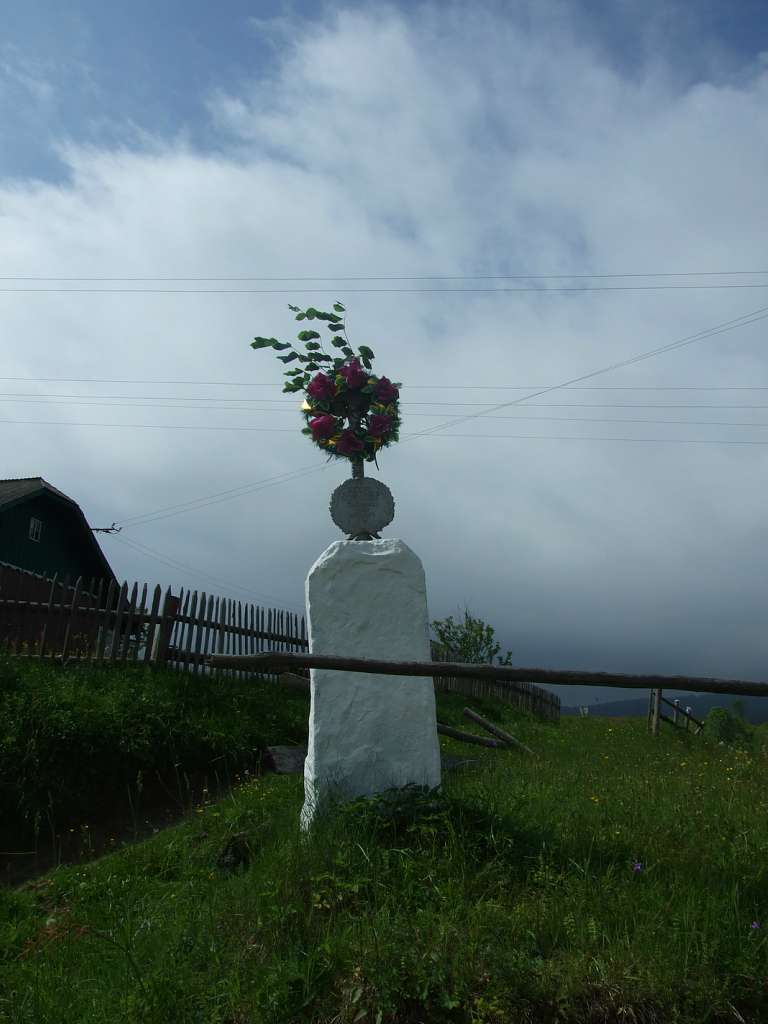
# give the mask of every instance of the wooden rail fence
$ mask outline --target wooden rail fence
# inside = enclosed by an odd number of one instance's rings
[[[684,717],[685,724],[684,729],[688,730],[691,723],[695,726],[694,734],[698,735],[703,729],[703,723],[697,719],[690,713],[692,709],[689,705],[684,709],[679,706],[679,699],[670,701],[662,696],[662,689],[653,687],[650,694],[648,720],[649,729],[653,735],[657,735],[659,730],[659,722],[663,720],[682,730],[683,726],[677,722],[678,714]],[[672,717],[662,714],[661,709],[662,703],[673,709]]]
[[[309,649],[304,619],[292,613],[182,589],[178,597],[157,585],[150,594],[146,582],[139,593],[139,583],[117,585],[115,581],[75,579],[54,577],[50,580],[0,565],[0,643],[10,654],[65,662],[139,662],[162,665],[195,674],[212,672],[206,661],[211,654],[246,655],[265,651],[294,652]],[[256,673],[240,668],[221,668],[214,673],[222,678],[247,678]],[[277,681],[277,674],[268,672],[263,674]]]
[[[529,711],[546,721],[560,721],[560,697],[530,682],[513,682],[508,680],[479,678],[470,678],[455,676],[435,676],[434,681],[436,691],[458,693],[466,696],[481,697],[494,697],[509,703],[523,710]],[[465,658],[432,642],[431,651],[433,662],[460,664],[469,664]]]

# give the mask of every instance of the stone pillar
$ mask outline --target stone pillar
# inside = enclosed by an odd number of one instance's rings
[[[433,680],[429,677],[391,676],[312,668],[311,673],[311,700],[308,752],[305,763],[305,801],[301,816],[302,829],[308,828],[325,796],[348,799],[410,784],[440,786],[441,770]],[[310,651],[315,654],[421,661],[431,661],[425,575],[420,558],[400,539],[342,540],[329,545],[311,568],[306,581],[306,601]]]

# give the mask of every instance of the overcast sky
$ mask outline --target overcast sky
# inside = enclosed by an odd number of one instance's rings
[[[97,535],[118,578],[194,589],[302,612],[306,571],[339,533],[328,515],[330,492],[350,474],[301,435],[300,395],[282,395],[283,367],[272,350],[252,351],[255,334],[294,340],[298,326],[286,305],[347,306],[350,341],[374,348],[374,372],[402,382],[402,438],[365,469],[393,491],[397,516],[382,536],[402,538],[424,562],[431,620],[470,613],[489,623],[518,666],[767,679],[768,667],[766,588],[768,429],[767,319],[758,319],[525,401],[526,397],[768,308],[768,17],[762,2],[404,3],[308,4],[135,0],[131,4],[11,2],[0,47],[1,478],[40,476],[78,502],[91,526],[123,525],[120,535]],[[563,705],[646,696],[645,691],[557,686]],[[473,418],[420,437],[414,435],[465,415]]]

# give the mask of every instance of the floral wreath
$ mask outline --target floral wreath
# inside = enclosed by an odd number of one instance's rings
[[[283,394],[304,390],[306,396],[302,408],[306,425],[301,431],[332,458],[377,462],[376,455],[380,449],[398,441],[401,422],[399,407],[399,383],[370,374],[374,352],[366,346],[359,346],[357,356],[339,331],[347,332],[341,314],[346,311],[339,302],[333,305],[334,313],[321,312],[311,307],[304,311],[290,304],[288,308],[297,313],[295,320],[324,320],[334,333],[330,344],[344,352],[344,357],[333,357],[323,350],[320,334],[313,330],[301,330],[296,337],[304,343],[308,354],[293,351],[277,357],[286,364],[298,358],[305,366],[286,371],[285,376],[292,379],[283,387]],[[272,338],[257,337],[250,345],[255,349],[271,347],[277,350],[293,349],[292,344]],[[312,377],[309,371],[319,371]]]

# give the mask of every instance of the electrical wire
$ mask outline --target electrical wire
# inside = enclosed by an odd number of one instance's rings
[[[610,391],[623,390],[636,391],[693,390],[768,390],[768,386],[727,386],[717,385],[653,386],[621,386],[569,387],[558,385],[458,385],[435,383],[422,385],[410,383],[406,385],[408,389],[437,390],[526,390],[553,387],[576,391]],[[202,381],[134,380],[91,378],[0,377],[0,381],[74,383],[146,384],[151,385],[231,386],[240,387],[258,387],[283,388],[281,383],[270,384],[246,382],[216,381]],[[247,401],[279,401],[279,399],[207,399],[200,396],[193,396],[196,400]]]
[[[768,307],[762,307],[739,317],[726,321],[636,356],[607,366],[597,370],[566,381],[561,385],[557,385],[540,390],[512,401],[495,405],[485,411],[455,418],[409,436],[404,442],[411,441],[418,437],[427,436],[447,427],[466,422],[497,410],[519,404],[562,387],[578,383],[610,371],[628,366],[663,353],[678,349],[736,328],[745,326],[768,318]]]
[[[322,277],[270,277],[250,276],[228,277],[94,277],[54,276],[48,277],[0,276],[0,281],[27,281],[116,282],[120,281],[139,282],[173,281],[192,282],[223,282],[264,281],[275,282],[298,281],[353,281],[470,280],[549,280],[572,279],[600,279],[670,277],[740,276],[768,275],[768,270],[740,271],[670,272],[638,273],[519,275],[442,275],[420,276],[350,276]]]
[[[526,401],[541,394],[560,388],[566,388],[583,380],[589,379],[611,370],[643,360],[666,351],[672,350],[705,338],[717,335],[726,331],[750,324],[768,316],[768,307],[764,307],[696,333],[619,363],[610,365],[601,369],[574,379],[544,389],[532,395],[528,395],[515,401],[489,407],[488,412]],[[226,495],[236,496],[243,496],[249,492],[248,488],[258,488],[262,482],[257,482],[228,492],[222,492],[197,499],[195,503],[188,503],[184,506],[170,506],[167,510],[169,515],[177,513],[170,511],[176,507],[180,511],[196,510],[207,506],[208,503],[213,504],[229,499]],[[407,437],[404,441],[411,440],[415,437],[427,435],[447,426],[483,415],[479,413],[449,421],[429,430]],[[317,469],[323,471],[328,469],[330,464],[320,467],[306,467],[285,475],[286,479],[292,479],[294,475],[299,476]],[[135,526],[139,521],[148,522],[153,514],[149,513],[146,517],[138,516],[133,517],[132,521]],[[655,443],[663,442],[670,443],[676,442],[676,439],[654,439]],[[237,428],[222,428],[226,429],[239,429]],[[710,441],[705,443],[719,443]],[[234,490],[240,492],[235,495]]]
[[[274,597],[274,595],[266,595],[234,583],[222,580],[203,571],[189,566],[174,559],[163,553],[155,551],[132,539],[124,538],[114,535],[109,535],[115,540],[132,548],[142,554],[148,554],[155,560],[175,569],[181,569],[203,578],[206,578],[219,585],[245,593],[250,597],[260,597],[271,602],[276,601],[281,607],[304,614],[304,610],[293,604]]]
[[[495,293],[500,294],[519,293],[554,294],[565,293],[625,291],[755,289],[768,287],[768,282],[763,283],[721,284],[619,285],[570,287],[556,286],[543,287],[475,288],[429,288],[419,287],[406,289],[396,288],[345,288],[345,294],[408,294],[439,293],[444,294]],[[242,294],[296,294],[297,288],[286,289],[208,288],[52,288],[0,287],[0,293],[91,294],[194,294],[203,295]],[[337,293],[338,289],[313,288],[314,293]]]

